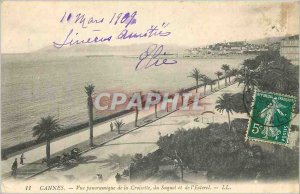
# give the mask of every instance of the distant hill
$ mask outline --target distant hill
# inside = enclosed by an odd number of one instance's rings
[[[259,39],[248,41],[247,42],[254,44],[260,45],[263,44],[270,44],[274,43],[279,42],[283,39],[289,36],[281,36],[279,37],[270,37]]]
[[[116,55],[131,56],[135,56],[139,55],[149,47],[152,43],[144,43],[142,44],[135,44],[123,46],[113,46],[106,44],[97,44],[85,45],[85,44],[68,47],[64,47],[60,49],[58,49],[52,46],[48,46],[34,52],[39,54],[48,53],[69,55]],[[168,45],[164,45],[164,51],[168,54],[180,54],[187,53],[187,50],[192,48],[179,46],[177,45],[170,44]],[[279,37],[270,37],[259,39],[247,41],[249,43],[260,45],[265,44],[272,44],[280,41],[289,36],[283,36]]]
[[[145,43],[143,44],[135,44],[123,46],[111,46],[107,44],[89,45],[79,45],[68,47],[64,47],[60,49],[58,49],[52,46],[48,46],[34,52],[41,54],[44,53],[51,53],[55,54],[57,53],[68,54],[89,55],[119,55],[132,56],[139,55],[149,47],[153,43]],[[164,51],[168,54],[177,54],[184,53],[187,48],[175,45],[164,45]]]

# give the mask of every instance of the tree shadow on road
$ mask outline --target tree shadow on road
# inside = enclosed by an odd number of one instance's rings
[[[125,143],[121,143],[107,144],[102,146],[102,147],[109,146],[115,146],[124,145],[128,145],[143,144],[157,144],[157,142],[129,142]]]
[[[167,123],[163,124],[150,124],[146,126],[143,127],[147,127],[158,126],[162,126],[167,125],[165,126],[170,125],[178,125],[178,123]]]
[[[76,167],[82,164],[87,164],[96,163],[103,164],[99,167],[102,168],[106,168],[110,167],[111,170],[114,170],[118,168],[120,169],[124,168],[129,165],[132,159],[132,156],[129,154],[124,154],[120,156],[116,154],[110,154],[108,158],[100,160],[94,160],[98,158],[95,156],[90,155],[88,156],[81,156],[79,160],[72,162],[70,162],[70,164],[59,166],[61,167],[57,168],[57,171],[66,171]]]
[[[114,170],[118,168],[121,169],[126,167],[131,163],[132,159],[132,155],[128,154],[124,154],[120,156],[116,154],[110,154],[108,158],[101,161],[102,163],[106,163],[103,165],[99,167],[102,168],[106,168],[110,167],[111,170]]]
[[[70,160],[70,162],[66,164],[61,165],[58,167],[57,168],[58,171],[64,171],[69,170],[75,167],[76,167],[81,164],[93,163],[97,163],[97,161],[92,161],[98,158],[96,156],[92,156],[90,155],[88,156],[82,156],[77,160]]]

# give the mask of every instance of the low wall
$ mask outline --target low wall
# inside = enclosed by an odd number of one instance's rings
[[[25,150],[31,147],[36,146],[45,142],[45,139],[40,139],[39,141],[35,140],[33,140],[18,144],[7,148],[1,149],[1,158],[2,160],[7,158],[8,156],[20,151]],[[55,133],[54,137],[53,141],[54,140],[61,137],[83,129],[89,127],[89,123],[87,122],[83,122],[85,123],[80,123],[76,125],[67,127],[60,131],[56,133]],[[109,120],[126,114],[133,111],[134,110],[125,110],[100,118],[98,118],[94,119],[94,124],[96,124],[104,122]]]

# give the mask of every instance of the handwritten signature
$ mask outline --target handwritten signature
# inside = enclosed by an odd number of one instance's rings
[[[170,61],[169,59],[163,57],[166,56],[166,52],[165,52],[162,54],[164,46],[162,45],[158,46],[157,44],[153,44],[148,47],[147,50],[140,54],[139,58],[139,62],[137,64],[135,68],[135,70],[139,70],[143,68],[145,69],[149,68],[153,66],[160,66],[166,64],[166,65],[175,64],[178,62],[175,60]]]

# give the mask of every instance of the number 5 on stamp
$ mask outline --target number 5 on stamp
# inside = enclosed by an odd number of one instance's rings
[[[284,95],[280,94],[256,91],[253,97],[252,111],[251,112],[247,130],[246,139],[258,141],[268,142],[278,144],[286,145],[288,142],[288,136],[292,118],[292,112],[294,108],[296,99],[292,96]]]

